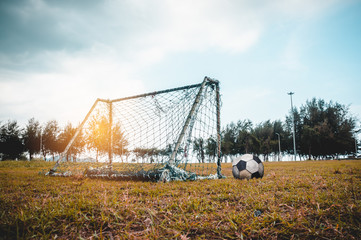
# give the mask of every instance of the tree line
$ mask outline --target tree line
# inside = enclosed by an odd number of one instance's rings
[[[280,146],[282,147],[281,152],[287,154],[294,154],[293,145],[293,116],[294,118],[295,135],[297,154],[300,159],[314,159],[337,158],[341,155],[357,154],[357,139],[356,134],[359,130],[355,129],[359,121],[349,113],[349,107],[335,102],[325,102],[324,100],[313,98],[299,108],[295,108],[286,117],[285,123],[279,120],[271,122],[270,120],[254,125],[251,121],[247,120],[239,121],[235,123],[228,124],[222,131],[222,153],[227,156],[242,153],[251,153],[259,155],[263,155],[266,161],[270,155],[278,154]]]
[[[254,125],[250,120],[239,120],[236,124],[232,122],[223,127],[221,133],[222,145],[221,149],[224,156],[232,156],[247,153],[262,155],[266,161],[272,156],[279,154],[279,150],[284,154],[293,154],[293,121],[294,123],[297,154],[300,159],[313,159],[336,158],[340,155],[356,154],[355,145],[358,120],[350,114],[347,106],[338,103],[328,102],[314,98],[298,108],[294,108],[286,117],[284,122],[277,120],[273,121],[269,120]],[[54,160],[56,154],[63,152],[75,133],[77,128],[69,123],[62,129],[56,120],[49,121],[42,126],[36,119],[32,118],[27,122],[25,128],[21,128],[14,120],[0,124],[0,159],[32,159],[35,154],[40,154],[45,158],[51,155]],[[67,160],[72,159],[86,147],[96,151],[97,155],[108,153],[110,145],[108,140],[109,134],[109,126],[106,118],[91,120],[91,131],[88,135],[81,132],[67,153]],[[216,156],[216,143],[214,139],[194,139],[193,148],[196,152],[199,162],[205,162],[205,155],[214,160]],[[116,154],[126,154],[127,142],[119,126],[112,126],[112,151]],[[139,156],[163,154],[171,150],[147,149],[136,149],[135,151]]]
[[[74,127],[70,122],[62,129],[56,120],[50,120],[41,126],[39,122],[32,117],[23,129],[18,125],[16,121],[8,121],[0,126],[0,151],[1,159],[33,159],[35,154],[41,154],[45,160],[50,156],[55,160],[55,155],[63,152],[77,131],[77,127]],[[109,121],[104,117],[94,117],[90,122],[89,130],[86,135],[82,130],[78,134],[67,153],[66,158],[68,162],[71,159],[75,159],[77,155],[86,149],[96,151],[96,161],[100,155],[108,153],[110,146],[112,146],[112,151],[116,154],[120,153],[127,143],[124,137],[119,125],[115,124],[112,128],[112,144],[109,146]]]
[[[49,121],[42,127],[39,122],[32,117],[24,128],[20,128],[16,120],[9,120],[5,123],[1,124],[0,129],[0,152],[2,160],[9,159],[26,159],[25,154],[28,154],[28,159],[33,159],[35,154],[42,154],[45,159],[49,154],[54,156],[55,154],[64,150],[67,144],[76,130],[70,123],[63,129],[60,128],[58,122],[54,120]]]

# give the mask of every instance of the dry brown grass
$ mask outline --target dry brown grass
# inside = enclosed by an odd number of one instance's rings
[[[115,181],[77,177],[62,178],[58,177],[47,177],[37,173],[45,168],[50,168],[52,164],[41,162],[0,162],[0,239],[28,239],[51,238],[71,239],[78,238],[107,239],[264,239],[361,239],[361,161],[307,161],[299,162],[265,163],[265,175],[263,179],[237,180],[232,177],[230,164],[223,164],[223,174],[227,175],[227,179],[184,182],[158,183],[127,181]]]

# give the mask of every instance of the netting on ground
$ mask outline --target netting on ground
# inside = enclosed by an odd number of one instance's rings
[[[78,130],[79,133],[68,146],[66,150],[61,156],[54,168],[50,171],[50,175],[68,175],[81,174],[91,177],[107,177],[117,179],[133,179],[161,181],[178,180],[193,180],[206,177],[213,178],[220,177],[220,161],[219,104],[219,90],[217,81],[206,78],[203,82],[199,84],[114,100],[97,100],[91,109]]]

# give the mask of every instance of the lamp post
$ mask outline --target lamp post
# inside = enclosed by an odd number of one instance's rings
[[[293,119],[293,137],[294,153],[294,161],[296,161],[296,153],[297,155],[296,148],[295,133],[295,120],[294,113],[293,109],[292,96],[294,93],[295,92],[289,92],[286,94],[290,95],[291,103],[292,121]]]
[[[44,159],[42,157],[42,129],[40,129],[40,150],[39,151],[40,155],[40,159]]]
[[[357,135],[361,130],[361,129],[357,129],[359,130],[354,131],[355,147],[355,158],[357,158],[358,148],[357,139]]]
[[[357,158],[357,154],[358,150],[357,147],[358,149],[357,140],[355,136],[355,158]]]
[[[42,133],[40,133],[40,152],[41,154],[42,146]]]
[[[280,134],[278,133],[275,134],[279,137],[278,138],[279,152],[278,157],[278,161],[280,161],[281,148],[280,141]]]

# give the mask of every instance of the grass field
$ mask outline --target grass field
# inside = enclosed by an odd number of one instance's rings
[[[265,175],[263,179],[237,180],[231,176],[231,164],[221,165],[227,179],[186,182],[154,183],[150,182],[118,181],[77,177],[46,177],[38,173],[44,169],[50,168],[54,164],[37,161],[33,162],[6,162],[0,162],[0,239],[7,239],[76,239],[80,238],[105,239],[259,239],[361,239],[361,161],[317,161],[270,163],[265,163]]]

